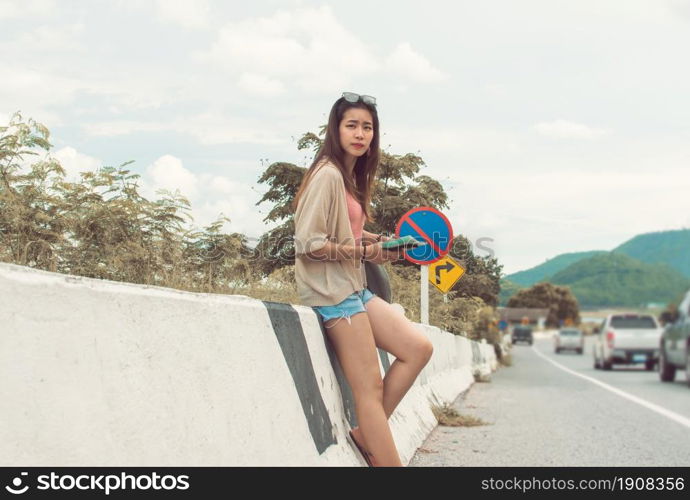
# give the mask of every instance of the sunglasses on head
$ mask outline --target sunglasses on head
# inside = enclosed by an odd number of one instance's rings
[[[360,100],[366,104],[373,105],[371,106],[376,106],[376,100],[373,96],[365,95],[360,95],[355,93],[349,92],[343,92],[342,97],[347,101],[352,103],[356,103]]]

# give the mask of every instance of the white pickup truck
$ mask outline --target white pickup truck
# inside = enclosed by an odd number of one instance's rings
[[[658,360],[660,340],[662,329],[654,316],[642,314],[612,314],[606,318],[596,332],[594,347],[594,368],[599,369],[610,370],[614,364],[632,364],[643,363],[648,371],[653,371]]]

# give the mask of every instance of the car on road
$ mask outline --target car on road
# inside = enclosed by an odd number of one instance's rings
[[[608,315],[601,324],[595,337],[593,354],[594,358],[594,367],[598,369],[611,370],[614,364],[636,364],[643,363],[648,371],[653,370],[658,359],[659,347],[662,329],[654,316],[647,314],[624,313]]]
[[[530,345],[534,344],[533,343],[533,335],[532,328],[528,326],[522,325],[518,325],[513,328],[512,335],[512,344],[516,344],[518,342],[526,342]]]
[[[663,330],[659,346],[659,374],[661,381],[668,382],[674,381],[677,369],[684,369],[688,386],[690,387],[690,291],[688,291],[678,307],[676,313],[670,318]]]
[[[577,354],[582,354],[584,349],[584,336],[582,331],[576,328],[566,328],[558,331],[554,336],[554,349],[557,354],[564,350],[573,350],[577,352]]]

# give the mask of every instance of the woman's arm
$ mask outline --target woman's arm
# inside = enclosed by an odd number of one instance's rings
[[[382,264],[387,261],[392,261],[402,259],[401,249],[396,249],[390,250],[382,249],[380,245],[375,244],[369,245],[358,245],[338,244],[332,241],[326,241],[324,246],[315,251],[310,252],[306,254],[309,258],[320,261],[347,260],[361,260],[364,255],[367,260],[378,264]]]
[[[340,244],[331,241],[327,241],[320,249],[308,253],[307,255],[311,258],[322,261],[343,260],[357,260],[361,259],[363,252],[363,247],[360,245],[356,246],[352,245]]]
[[[377,237],[378,239],[379,234],[375,233],[372,233],[365,230],[363,230],[362,237],[362,242],[368,244],[373,244],[377,242]],[[381,236],[381,240],[379,241],[386,241],[390,238],[382,234]]]

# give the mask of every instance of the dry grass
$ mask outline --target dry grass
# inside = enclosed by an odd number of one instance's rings
[[[468,415],[459,414],[452,406],[446,403],[440,406],[438,405],[432,405],[432,410],[440,425],[450,426],[469,427],[488,425],[488,424],[479,418]]]
[[[491,374],[482,374],[482,373],[478,371],[473,374],[475,382],[480,383],[490,383],[491,381]]]

